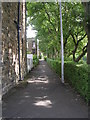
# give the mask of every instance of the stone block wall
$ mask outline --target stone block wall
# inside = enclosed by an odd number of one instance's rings
[[[2,23],[1,20],[1,1],[0,3],[0,119],[2,116],[2,86],[1,82],[2,78],[2,62],[1,64],[2,56],[1,58],[2,54],[1,56],[2,47],[2,43],[1,30]]]
[[[18,2],[14,3],[16,2],[3,2],[2,5],[2,90],[3,94],[4,94],[18,82],[19,78],[19,65],[18,48],[18,37],[17,24],[15,23],[18,23]],[[26,32],[25,21],[26,23],[25,18],[25,5],[24,3],[20,3],[20,24],[19,22],[20,26],[20,56],[21,72],[21,78],[23,79],[27,71],[27,67],[26,64],[27,66],[26,60],[27,62],[26,53]]]

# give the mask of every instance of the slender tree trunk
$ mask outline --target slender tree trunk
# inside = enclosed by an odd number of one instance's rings
[[[90,34],[89,32],[88,38],[88,42],[87,53],[87,63],[90,64]]]

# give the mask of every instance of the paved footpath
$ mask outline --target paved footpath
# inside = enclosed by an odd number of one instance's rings
[[[42,61],[40,61],[39,65],[35,69],[31,71],[30,76],[29,80],[28,78],[28,86],[22,89],[18,89],[11,95],[5,99],[3,101],[3,117],[8,118],[87,118],[88,116],[88,107],[84,101],[82,100],[78,94],[74,92],[72,88],[70,88],[70,86],[61,84],[60,79],[56,73],[50,69],[46,62]]]

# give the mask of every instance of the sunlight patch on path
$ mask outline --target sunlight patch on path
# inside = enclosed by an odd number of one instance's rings
[[[35,78],[37,77],[33,77],[33,78],[28,80],[28,83],[45,83],[45,84],[49,83],[48,78],[47,76],[38,76],[40,77]]]
[[[38,101],[37,101],[33,104],[36,106],[40,106],[48,108],[51,108],[52,106],[51,107],[52,103],[50,100],[40,100]]]

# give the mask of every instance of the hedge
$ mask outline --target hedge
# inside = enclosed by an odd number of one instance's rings
[[[87,101],[90,100],[90,94],[89,94],[90,92],[88,90],[88,81],[89,75],[88,77],[90,69],[88,69],[88,65],[86,64],[77,64],[71,61],[64,61],[64,72],[65,82],[67,82],[79,92]],[[50,66],[57,72],[55,73],[58,73],[61,78],[61,62],[57,60],[54,60],[47,58],[47,61]]]

